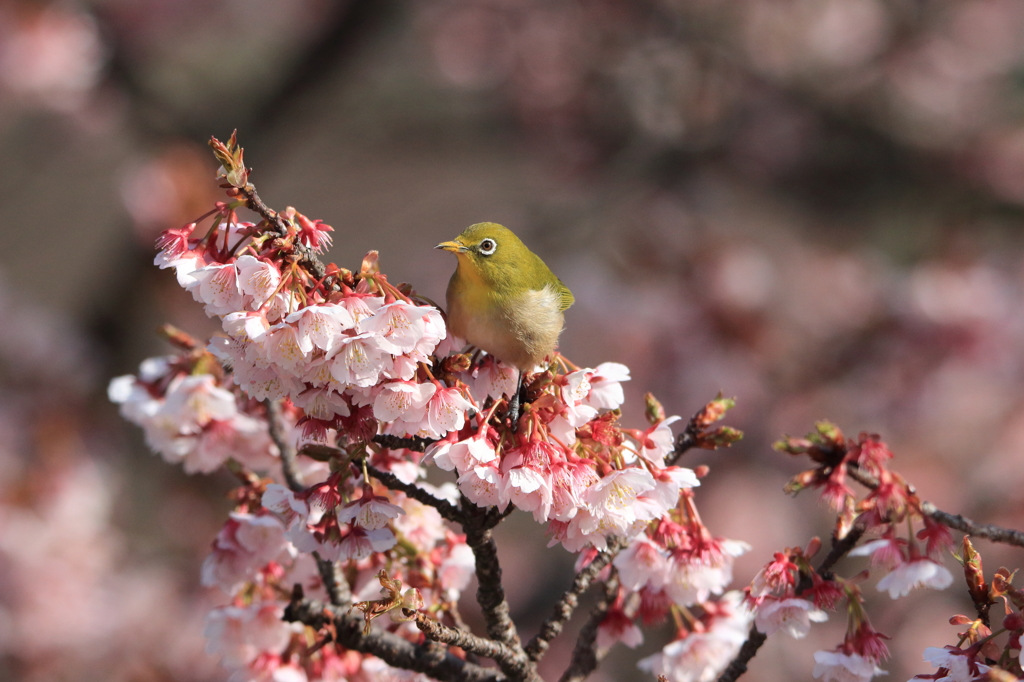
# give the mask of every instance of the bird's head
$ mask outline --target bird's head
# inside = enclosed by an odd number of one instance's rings
[[[496,223],[478,223],[467,228],[453,240],[438,244],[435,248],[455,253],[461,265],[468,266],[472,272],[477,273],[482,279],[493,282],[513,279],[517,271],[534,265],[531,252],[512,231]]]

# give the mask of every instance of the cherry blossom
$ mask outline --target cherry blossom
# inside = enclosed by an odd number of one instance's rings
[[[895,599],[908,595],[911,590],[917,587],[927,587],[940,590],[949,587],[953,581],[952,574],[943,566],[927,558],[922,557],[902,564],[878,581],[877,588],[880,592],[888,591],[891,598]]]
[[[773,599],[763,602],[756,611],[755,624],[760,631],[767,635],[771,635],[780,629],[795,639],[801,639],[808,634],[811,622],[822,622],[827,621],[828,615],[806,600],[797,598],[777,600]]]
[[[814,655],[815,665],[812,673],[815,678],[820,679],[824,682],[867,682],[876,676],[884,673],[874,662],[856,653],[850,654],[834,651],[817,651]]]

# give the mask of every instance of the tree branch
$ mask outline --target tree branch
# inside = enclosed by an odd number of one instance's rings
[[[477,599],[484,617],[488,636],[516,652],[515,659],[497,661],[503,672],[512,680],[539,680],[533,663],[525,654],[515,625],[510,616],[510,609],[506,599],[502,582],[502,573],[494,540],[490,532],[494,524],[493,515],[477,506],[463,496],[461,504],[465,520],[463,524],[467,545],[472,549],[475,559],[475,571],[478,582]]]
[[[461,525],[465,523],[465,516],[462,510],[446,500],[437,497],[426,490],[414,484],[405,483],[392,473],[367,465],[368,472],[390,489],[399,491],[416,500],[437,510],[443,518]]]
[[[287,222],[282,218],[278,212],[268,207],[259,196],[253,184],[247,182],[244,187],[238,188],[238,190],[246,200],[246,206],[261,216],[271,227],[274,232],[283,237],[287,235],[289,230]],[[324,280],[326,273],[326,267],[313,250],[296,240],[292,247],[299,258],[299,262],[316,280]],[[337,291],[341,288],[336,283],[325,280],[324,285]]]
[[[337,631],[337,643],[349,649],[372,654],[394,667],[423,673],[436,679],[454,682],[503,682],[507,679],[501,672],[469,663],[450,653],[441,651],[431,642],[418,646],[395,634],[373,629],[367,634],[363,633],[364,619],[353,613],[313,600],[304,600],[300,586],[294,591],[292,601],[285,609],[284,620],[291,622],[300,622],[318,629],[332,621]]]
[[[502,643],[482,638],[465,631],[454,628],[448,627],[420,612],[415,612],[414,619],[418,628],[431,640],[445,644],[457,646],[471,653],[499,661],[506,660],[511,661],[521,655]]]
[[[352,603],[351,589],[347,580],[342,573],[338,562],[323,559],[318,552],[314,551],[313,554],[326,592],[332,605],[339,607],[349,607]]]
[[[605,589],[601,599],[592,611],[589,619],[580,631],[570,664],[561,677],[559,682],[581,682],[589,676],[598,665],[600,658],[598,654],[596,641],[599,627],[605,616],[618,591],[619,583],[617,576],[613,575],[605,584]]]
[[[413,436],[406,438],[385,434],[374,435],[373,441],[383,446],[388,449],[407,449],[419,452],[423,452],[432,444],[436,441],[430,439]]]
[[[734,682],[747,671],[747,664],[754,656],[767,639],[767,635],[761,632],[752,624],[747,639],[741,647],[740,651],[719,677],[717,682]]]
[[[589,587],[598,574],[607,566],[628,543],[624,538],[615,536],[609,539],[607,549],[596,556],[587,566],[577,573],[570,588],[563,595],[556,604],[551,614],[542,625],[537,635],[526,645],[525,650],[531,660],[539,660],[545,653],[551,641],[558,636],[578,606],[579,598]]]
[[[977,523],[961,515],[952,514],[938,509],[933,503],[921,500],[920,505],[921,512],[938,523],[963,532],[969,535],[983,538],[996,542],[1020,547],[1024,547],[1024,532],[991,524]],[[849,464],[848,468],[849,476],[866,487],[873,490],[878,487],[879,482],[873,475],[854,464]]]
[[[302,492],[305,488],[298,480],[295,471],[295,460],[296,454],[295,450],[286,440],[282,432],[280,404],[276,401],[268,399],[263,402],[267,412],[268,429],[271,440],[279,450],[283,476],[289,488],[296,493]]]

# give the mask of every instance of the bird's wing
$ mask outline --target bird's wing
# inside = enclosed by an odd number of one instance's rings
[[[560,311],[564,311],[570,307],[574,302],[574,297],[570,290],[559,280],[556,278],[557,283],[556,288],[560,298],[559,309]]]

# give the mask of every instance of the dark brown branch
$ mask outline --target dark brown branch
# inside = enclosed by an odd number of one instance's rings
[[[609,538],[607,549],[596,556],[590,564],[577,573],[570,588],[557,602],[551,614],[542,625],[537,635],[526,645],[525,650],[528,656],[535,661],[543,656],[552,640],[559,635],[579,604],[579,598],[589,587],[598,574],[607,566],[628,543],[625,539],[618,537]]]
[[[275,233],[283,237],[287,235],[290,229],[284,218],[276,211],[268,207],[258,195],[254,186],[250,182],[246,184],[238,190],[245,198],[247,207],[257,213],[266,220]],[[326,266],[311,249],[300,242],[295,240],[292,248],[299,257],[299,262],[316,280],[323,280],[326,274]],[[337,284],[325,281],[325,285],[336,290],[341,290]]]
[[[429,639],[445,644],[457,646],[468,652],[498,661],[505,660],[511,661],[522,655],[501,643],[479,637],[468,632],[446,626],[420,612],[416,612],[414,618],[417,626]]]
[[[430,439],[418,437],[411,437],[405,438],[392,435],[382,434],[374,436],[373,441],[383,446],[388,449],[407,449],[419,452],[423,452],[432,444],[436,441]]]
[[[414,484],[405,483],[392,473],[367,465],[368,472],[374,477],[381,481],[384,485],[393,490],[399,491],[416,500],[437,510],[444,519],[463,525],[465,518],[463,511],[446,500],[437,497],[426,490]]]
[[[372,654],[394,667],[420,672],[439,680],[455,682],[503,682],[508,678],[499,671],[482,667],[465,661],[450,653],[439,650],[434,641],[418,646],[394,634],[373,629],[367,634],[363,633],[364,619],[357,614],[312,600],[303,599],[299,588],[285,611],[284,620],[291,622],[300,622],[319,629],[333,621],[337,631],[337,643],[349,649]]]
[[[352,601],[351,589],[346,578],[341,572],[339,563],[324,559],[315,550],[313,554],[326,592],[332,605],[340,607],[347,607],[351,605]]]
[[[619,583],[617,576],[613,575],[606,583],[603,596],[593,610],[589,619],[580,631],[570,664],[561,677],[559,682],[581,682],[589,676],[596,668],[600,660],[597,648],[597,635],[599,627],[606,615],[609,607],[613,602],[618,591]]]
[[[497,661],[503,672],[512,680],[539,680],[533,663],[525,654],[514,622],[512,621],[502,582],[502,573],[494,540],[491,534],[493,515],[474,504],[463,496],[461,502],[464,519],[463,528],[466,534],[467,545],[472,549],[475,559],[475,571],[478,582],[477,601],[483,614],[488,636],[516,652],[517,656],[513,660]]]
[[[754,656],[767,639],[767,635],[759,631],[752,624],[747,638],[736,657],[730,663],[719,677],[717,682],[734,682],[747,671],[747,664]]]
[[[698,437],[703,429],[696,423],[696,415],[689,420],[686,426],[676,437],[674,450],[666,459],[666,465],[671,466],[675,464],[685,452],[696,446]]]
[[[991,524],[977,523],[961,515],[952,514],[938,509],[935,505],[927,501],[920,501],[921,512],[938,523],[973,536],[987,539],[991,541],[1020,547],[1024,547],[1024,532]],[[849,476],[864,486],[873,490],[878,487],[879,481],[870,473],[855,465],[850,465],[848,469]]]
[[[297,493],[301,492],[306,488],[298,481],[295,471],[295,460],[296,454],[295,450],[286,440],[282,431],[280,406],[278,402],[268,399],[263,402],[267,412],[267,419],[270,438],[279,450],[283,475],[288,486],[292,491]]]
[[[830,551],[819,566],[817,570],[818,574],[827,577],[826,574],[830,573],[832,567],[844,556],[855,547],[857,543],[863,535],[866,530],[860,526],[854,526],[843,539],[837,541],[833,538],[832,546]]]

